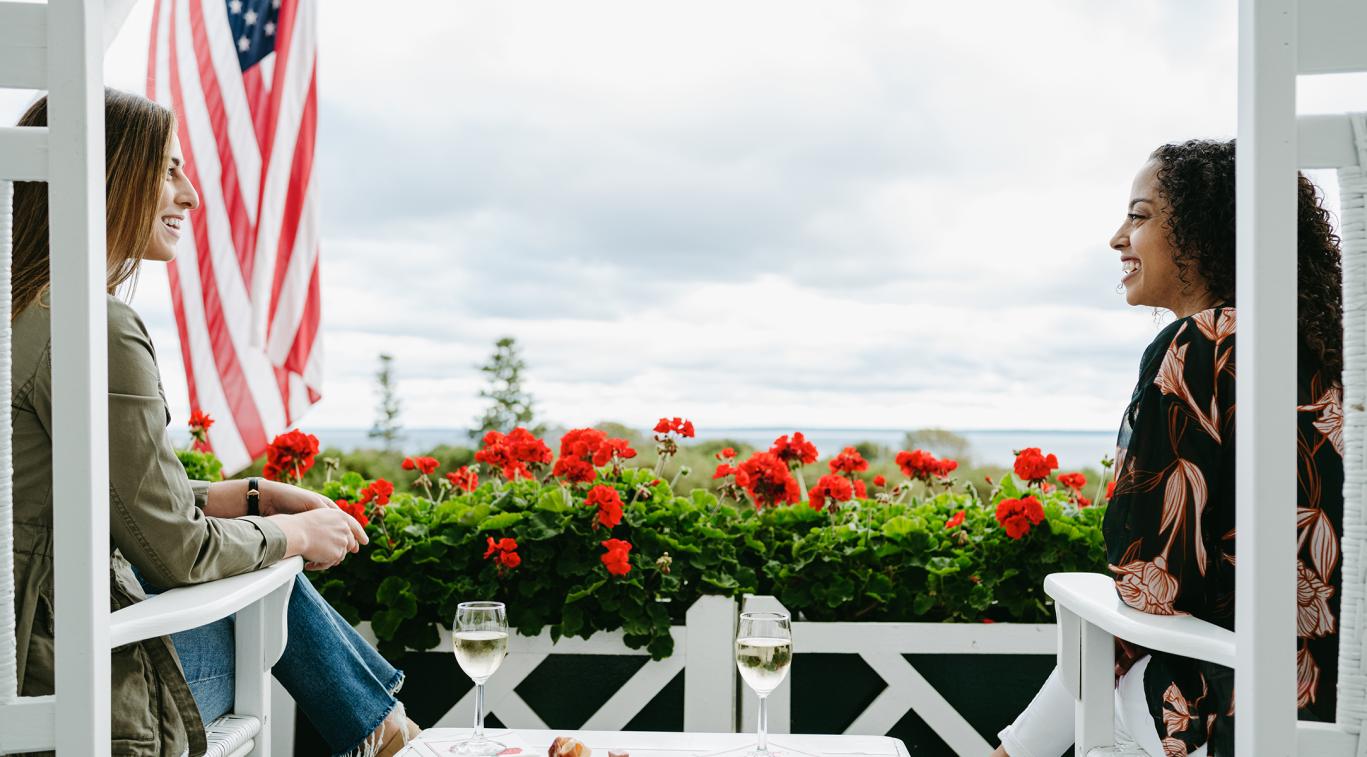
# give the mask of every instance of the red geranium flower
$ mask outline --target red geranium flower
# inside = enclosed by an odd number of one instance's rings
[[[961,510],[957,512],[946,521],[945,528],[948,529],[952,529],[959,526],[964,522],[966,514],[966,510]]]
[[[534,478],[527,466],[531,464],[548,464],[551,460],[551,452],[544,442],[522,427],[517,427],[507,434],[496,431],[488,431],[483,438],[483,448],[476,453],[475,460],[499,471],[505,480],[512,481],[519,478]]]
[[[847,447],[829,462],[829,466],[832,473],[842,473],[848,475],[858,472],[862,472],[868,469],[868,463],[855,447]]]
[[[350,502],[344,499],[338,499],[335,502],[340,509],[352,517],[363,527],[368,525],[369,519],[365,513],[365,508],[363,504],[359,502],[355,503]]]
[[[488,548],[484,554],[485,559],[494,559],[500,570],[517,568],[522,560],[516,552],[518,545],[514,539],[506,537],[496,540],[491,537],[487,537]]]
[[[1027,448],[1018,452],[1014,467],[1015,474],[1025,481],[1034,482],[1042,481],[1049,476],[1051,472],[1059,467],[1058,460],[1054,454],[1042,455],[1040,448]]]
[[[455,489],[467,492],[474,491],[478,486],[478,475],[476,471],[466,466],[462,466],[455,471],[445,474],[446,478]]]
[[[590,490],[585,500],[587,505],[598,507],[596,528],[599,523],[609,529],[613,528],[621,522],[623,515],[623,504],[619,494],[614,487],[603,485],[597,485]]]
[[[600,467],[608,464],[636,457],[637,453],[630,445],[629,440],[617,438],[609,438],[600,445],[593,456],[593,464]]]
[[[1008,536],[1013,539],[1020,539],[1028,533],[1033,525],[1037,525],[1045,519],[1042,507],[1038,500],[1031,495],[1020,499],[1007,499],[1000,502],[997,507],[996,518],[999,523],[1006,531]]]
[[[394,491],[393,484],[384,479],[377,479],[360,491],[361,499],[358,501],[362,504],[367,504],[374,501],[377,506],[382,507],[390,503],[390,498]]]
[[[439,466],[439,461],[433,457],[425,456],[418,457],[405,457],[401,465],[404,470],[412,470],[416,469],[423,475],[431,475]]]
[[[211,450],[208,440],[207,431],[214,423],[213,419],[208,415],[198,410],[192,410],[188,424],[193,441],[192,448],[198,451],[206,452]]]
[[[590,428],[571,430],[562,437],[560,445],[560,457],[555,464],[552,474],[571,483],[591,483],[596,477],[593,461],[600,447],[609,441],[605,432]]]
[[[1080,508],[1085,508],[1091,506],[1092,501],[1088,498],[1079,494],[1077,497],[1077,503]]]
[[[656,434],[664,434],[675,433],[682,437],[691,438],[695,437],[695,429],[693,423],[689,420],[676,417],[672,419],[661,418],[654,428]]]
[[[1116,482],[1117,481],[1113,480],[1108,483],[1106,491],[1106,497],[1108,501],[1113,498],[1116,486]]]
[[[319,443],[317,437],[295,429],[275,437],[267,449],[267,460],[263,470],[263,476],[271,480],[283,480],[282,476],[296,482],[300,481],[305,473],[313,466],[315,457],[319,450]]]
[[[731,447],[724,448],[713,457],[718,460],[727,460],[736,459],[737,453],[735,449]]]
[[[551,464],[552,456],[550,448],[539,438],[523,427],[515,427],[505,438],[505,443],[514,459],[525,464]]]
[[[1085,475],[1079,472],[1074,473],[1060,474],[1058,478],[1059,483],[1066,487],[1074,492],[1078,492],[1087,485]]]
[[[812,508],[818,510],[823,510],[828,498],[836,502],[846,502],[853,498],[855,491],[854,485],[845,477],[833,474],[829,474],[821,477],[818,482],[809,492],[809,503]]]
[[[614,538],[600,542],[606,551],[599,557],[609,573],[613,575],[622,576],[628,574],[631,569],[629,554],[633,546],[626,541]]]
[[[896,463],[905,475],[910,478],[928,482],[933,478],[945,478],[958,467],[957,461],[946,459],[937,459],[932,453],[918,449],[910,451],[900,451],[895,458]]]
[[[854,496],[861,499],[867,497],[867,486],[863,480],[855,480],[853,483]]]
[[[808,441],[801,432],[795,432],[790,439],[788,435],[784,435],[775,440],[769,452],[775,455],[791,468],[816,462],[818,458],[818,451],[814,444]]]
[[[746,489],[754,499],[756,507],[772,506],[781,503],[796,503],[800,498],[797,483],[788,467],[777,456],[767,452],[756,452],[736,469],[736,483]]]
[[[880,475],[876,475],[873,480],[873,483],[875,486],[882,487],[886,485],[886,480],[884,476]]]

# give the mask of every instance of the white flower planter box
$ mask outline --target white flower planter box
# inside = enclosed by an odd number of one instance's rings
[[[770,696],[770,733],[783,734],[791,731],[794,680],[802,675],[801,662],[803,654],[857,655],[887,685],[843,731],[847,734],[886,735],[910,712],[916,713],[955,754],[984,755],[992,746],[903,655],[1037,655],[1051,660],[1058,648],[1055,624],[829,623],[797,621],[792,624],[797,664],[786,682]],[[738,603],[721,597],[704,597],[689,610],[686,625],[672,628],[676,651],[669,659],[648,661],[604,700],[604,692],[583,691],[566,681],[565,694],[602,702],[577,730],[623,730],[681,671],[684,675],[683,730],[697,732],[753,731],[757,712],[757,699],[739,680],[732,655]],[[547,630],[536,636],[511,635],[508,658],[485,689],[489,712],[509,728],[548,729],[545,719],[515,691],[551,655],[647,656],[646,651],[627,648],[621,632],[599,632],[588,639],[564,638],[553,642]],[[294,704],[277,684],[274,725],[276,744],[293,744]],[[423,722],[428,727],[468,727],[473,718],[474,694],[471,689],[435,722]],[[747,609],[781,609],[772,597],[748,597],[744,604]],[[440,644],[428,651],[451,655],[450,630],[442,628]],[[821,696],[842,697],[842,679],[821,686]],[[359,628],[372,642],[368,623]],[[799,682],[809,692],[811,680]]]

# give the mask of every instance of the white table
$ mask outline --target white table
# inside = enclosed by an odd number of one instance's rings
[[[555,736],[573,736],[591,748],[595,757],[607,757],[609,751],[629,753],[631,757],[686,757],[754,747],[756,734],[734,734],[654,732],[554,731],[489,729],[486,736],[522,752],[508,753],[504,757],[544,757]],[[801,757],[800,753],[838,757],[909,757],[906,747],[899,739],[883,736],[793,734],[778,734],[769,736],[769,749],[779,757]],[[469,736],[471,729],[435,728],[426,730],[400,754],[404,757],[450,757],[448,750],[451,745]],[[725,757],[741,757],[742,751],[729,752]]]

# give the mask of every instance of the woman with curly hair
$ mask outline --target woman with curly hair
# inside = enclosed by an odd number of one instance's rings
[[[1233,630],[1235,594],[1235,144],[1231,141],[1191,141],[1157,148],[1135,178],[1126,217],[1109,244],[1120,254],[1127,303],[1170,311],[1176,318],[1148,346],[1118,436],[1116,488],[1103,524],[1109,564],[1121,599],[1138,610],[1161,615],[1191,615]],[[1298,244],[1299,334],[1297,418],[1298,638],[1296,650],[1300,719],[1333,721],[1336,695],[1343,494],[1341,277],[1338,240],[1314,185],[1302,175],[1298,180]],[[1121,644],[1117,653],[1116,741],[1153,756],[1234,755],[1233,670],[1210,663]],[[1055,757],[1073,744],[1073,702],[1056,670],[1024,712],[1002,732],[998,757]]]

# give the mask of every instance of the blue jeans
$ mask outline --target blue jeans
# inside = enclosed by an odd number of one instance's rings
[[[403,683],[403,673],[395,669],[328,604],[305,577],[298,575],[291,593],[287,614],[288,640],[282,657],[271,670],[274,677],[284,686],[335,754],[348,754],[364,743],[398,703],[393,695]],[[234,701],[234,653],[233,618],[228,618],[171,636],[201,716],[206,724],[231,711]]]

